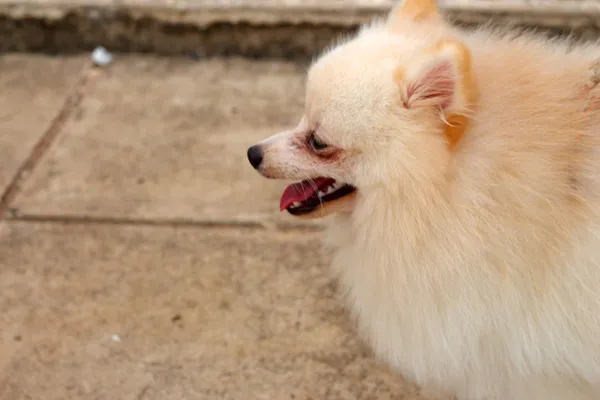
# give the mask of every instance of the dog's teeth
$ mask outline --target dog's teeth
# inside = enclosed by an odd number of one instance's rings
[[[301,206],[301,202],[296,201],[292,203],[293,208],[294,207],[298,207]]]
[[[327,194],[321,191],[318,191],[318,196],[321,197],[325,196]]]
[[[329,194],[335,191],[335,188],[332,186],[331,186],[327,189],[326,194]]]

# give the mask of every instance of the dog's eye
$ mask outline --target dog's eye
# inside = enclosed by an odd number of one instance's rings
[[[317,138],[314,132],[311,132],[308,137],[308,143],[310,147],[316,151],[321,151],[327,148],[329,146],[328,145]]]

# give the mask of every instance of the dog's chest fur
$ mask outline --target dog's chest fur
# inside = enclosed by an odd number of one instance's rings
[[[494,221],[485,219],[485,213],[445,214],[441,212],[415,214],[397,206],[392,198],[381,195],[371,205],[367,199],[360,202],[353,216],[339,216],[329,228],[328,237],[336,249],[333,265],[358,323],[360,331],[379,356],[390,363],[404,376],[422,385],[462,399],[567,400],[598,398],[598,388],[579,382],[580,373],[600,374],[600,346],[597,316],[585,309],[585,304],[598,306],[596,288],[600,288],[599,271],[593,257],[600,259],[598,223],[588,222],[576,229],[566,213],[548,217],[547,210],[522,210],[521,217],[494,215]],[[571,365],[572,374],[564,374],[565,365]],[[519,218],[530,219],[528,224]]]

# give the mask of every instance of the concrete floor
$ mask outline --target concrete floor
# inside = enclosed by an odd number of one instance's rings
[[[302,106],[303,68],[293,64],[231,60],[192,61],[146,57],[118,57],[107,70],[93,69],[84,58],[50,58],[12,55],[0,57],[0,192],[5,193],[0,208],[7,218],[0,222],[0,399],[108,399],[155,400],[206,399],[389,399],[422,400],[426,397],[375,360],[356,335],[327,267],[328,254],[320,249],[318,226],[301,226],[277,211],[282,184],[260,178],[247,163],[244,150],[253,142],[295,123]]]

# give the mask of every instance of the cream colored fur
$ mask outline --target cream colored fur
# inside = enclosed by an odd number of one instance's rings
[[[359,188],[351,208],[334,216],[328,229],[328,243],[336,250],[333,264],[361,332],[380,358],[391,364],[402,375],[437,393],[467,400],[600,400],[600,126],[597,113],[584,114],[585,100],[577,97],[587,80],[589,66],[600,54],[600,46],[574,47],[532,36],[501,34],[491,30],[459,31],[437,19],[414,20],[399,7],[389,19],[364,28],[358,35],[330,49],[312,65],[308,75],[306,112],[299,127],[265,141],[265,175],[276,179],[329,176]],[[478,103],[459,111],[470,115],[470,123],[454,150],[448,147],[443,118],[435,108],[404,108],[399,83],[393,79],[396,69],[418,68],[427,50],[441,39],[454,39],[470,49],[472,74],[477,83]],[[289,144],[290,139],[305,133],[315,123],[321,137],[341,149],[343,156],[335,162],[320,163]]]

